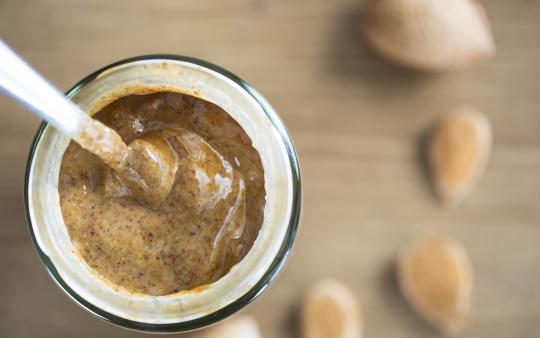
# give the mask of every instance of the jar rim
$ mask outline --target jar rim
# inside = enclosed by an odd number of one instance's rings
[[[124,318],[108,312],[92,304],[77,293],[63,280],[52,261],[41,249],[37,241],[32,225],[29,206],[29,193],[30,177],[34,155],[38,144],[44,131],[48,124],[44,121],[38,128],[31,145],[26,167],[24,193],[26,219],[33,244],[43,266],[56,284],[73,300],[86,310],[98,317],[118,326],[139,331],[168,333],[194,330],[217,322],[235,313],[255,299],[263,292],[278,274],[290,253],[298,228],[301,206],[301,181],[297,156],[292,141],[286,128],[277,113],[261,94],[250,85],[234,74],[214,64],[192,57],[167,54],[152,54],[125,59],[111,64],[100,69],[85,77],[65,93],[69,96],[104,73],[114,68],[136,62],[154,60],[164,60],[188,62],[214,71],[233,81],[249,94],[260,106],[278,132],[285,146],[290,164],[292,177],[292,206],[285,237],[277,254],[267,270],[251,289],[241,296],[218,310],[200,317],[181,322],[167,323],[147,323]]]

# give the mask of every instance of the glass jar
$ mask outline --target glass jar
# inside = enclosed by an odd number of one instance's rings
[[[297,231],[301,201],[300,177],[296,153],[285,126],[269,103],[252,87],[231,73],[215,65],[189,57],[166,55],[151,55],[124,60],[101,69],[85,78],[67,92],[67,96],[87,112],[93,114],[109,103],[122,96],[129,95],[131,88],[140,94],[142,88],[149,92],[164,91],[168,89],[199,97],[220,106],[240,124],[251,139],[261,158],[265,174],[266,202],[263,225],[253,246],[246,256],[224,276],[212,284],[164,296],[134,294],[113,285],[93,271],[76,252],[70,239],[61,213],[58,190],[58,180],[62,156],[70,140],[45,122],[40,126],[30,150],[25,181],[25,197],[27,220],[34,245],[45,268],[59,287],[81,306],[102,319],[127,328],[150,332],[178,332],[200,328],[218,321],[234,313],[252,301],[269,285],[283,265],[290,251]]]

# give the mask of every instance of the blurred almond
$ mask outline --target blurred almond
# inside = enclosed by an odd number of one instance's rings
[[[262,338],[256,321],[253,317],[246,315],[242,315],[240,316],[231,318],[199,332],[196,336],[198,338]]]
[[[452,240],[440,238],[426,238],[412,244],[400,253],[397,260],[398,280],[401,292],[418,314],[434,326],[447,333],[456,333],[462,330],[469,318],[473,279],[472,274],[472,268],[466,252],[462,245]]]
[[[302,310],[301,319],[301,327],[303,338],[362,338],[362,328],[360,307],[351,291],[347,287],[335,280],[324,280],[313,286],[306,295]]]
[[[450,1],[430,0],[369,0],[362,17],[363,30],[367,40],[381,55],[399,64],[423,70],[441,71],[461,67],[475,60],[492,56],[495,52],[495,47],[490,27],[483,9],[480,4],[473,0],[454,0]]]
[[[465,198],[475,187],[485,170],[490,154],[492,140],[490,124],[485,116],[472,108],[462,107],[451,112],[438,123],[433,130],[428,145],[428,160],[435,189],[445,203],[451,205],[456,204]]]

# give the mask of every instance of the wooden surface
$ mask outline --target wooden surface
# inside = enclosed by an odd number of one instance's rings
[[[540,2],[531,0],[484,0],[486,10],[492,23],[498,50],[497,57],[464,70],[433,77],[397,68],[377,58],[358,37],[356,17],[361,1],[296,0],[144,1],[0,0],[0,35],[57,85],[65,90],[95,69],[128,56],[160,52],[194,56],[214,62],[238,74],[259,89],[282,115],[293,137],[300,157],[304,191],[304,206],[300,233],[287,268],[262,297],[245,311],[257,316],[265,338],[298,337],[295,327],[296,310],[305,287],[324,276],[335,276],[346,282],[362,302],[365,316],[366,337],[433,337],[439,335],[414,315],[396,291],[392,265],[396,249],[422,233],[441,232],[462,240],[470,252],[475,270],[473,321],[461,337],[538,337],[540,325]],[[134,337],[143,335],[114,327],[88,314],[64,295],[44,272],[31,245],[24,218],[23,199],[23,177],[28,149],[39,120],[7,99],[0,96],[0,273],[0,337]],[[466,102],[487,113],[494,127],[495,145],[487,173],[475,193],[461,207],[451,211],[441,208],[432,196],[419,161],[418,143],[423,130],[448,109]]]

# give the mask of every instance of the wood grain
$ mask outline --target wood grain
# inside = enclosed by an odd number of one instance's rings
[[[476,272],[472,323],[462,337],[537,337],[540,330],[540,117],[540,3],[527,0],[484,0],[485,8],[492,23],[498,50],[496,57],[465,70],[432,76],[397,68],[376,57],[357,35],[359,1],[294,0],[146,1],[0,0],[0,35],[57,85],[65,90],[88,73],[122,58],[149,53],[183,54],[203,58],[231,70],[258,88],[279,111],[294,138],[300,158],[304,187],[304,207],[300,233],[287,268],[262,297],[245,311],[258,318],[265,338],[296,337],[295,311],[304,289],[319,278],[333,275],[349,285],[364,306],[366,337],[432,337],[437,334],[414,315],[397,292],[392,263],[397,248],[425,232],[442,232],[462,240],[469,250]],[[24,220],[23,177],[28,148],[39,120],[4,97],[0,97],[0,212],[3,221],[0,230],[0,337],[128,337],[141,335],[115,327],[89,315],[64,295],[43,271],[32,248]],[[475,193],[460,208],[445,211],[433,198],[420,163],[419,144],[422,133],[436,118],[455,105],[470,104],[485,112],[493,124],[495,144],[487,172]]]

